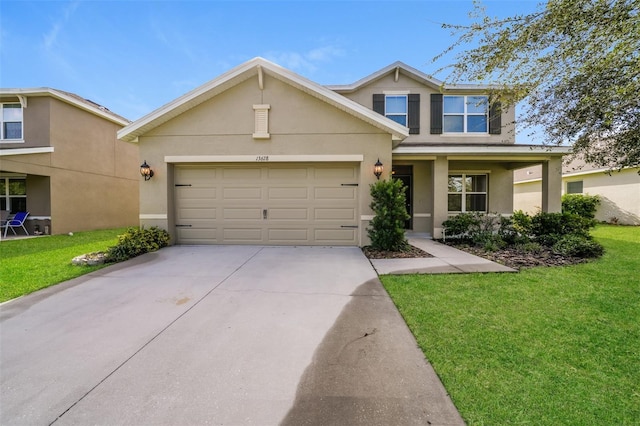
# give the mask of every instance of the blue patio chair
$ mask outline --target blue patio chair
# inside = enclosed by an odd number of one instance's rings
[[[13,228],[23,227],[22,228],[27,236],[29,234],[24,225],[26,219],[30,212],[19,212],[11,219],[7,220],[3,227],[5,227],[4,234],[5,239],[9,228],[11,228],[12,232],[17,235]]]

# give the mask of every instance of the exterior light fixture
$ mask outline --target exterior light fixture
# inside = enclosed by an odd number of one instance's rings
[[[378,157],[378,159],[374,166],[374,174],[378,180],[380,180],[379,179],[383,172],[383,166]]]
[[[154,175],[154,172],[146,162],[146,159],[140,167],[140,172],[144,179],[146,181],[150,180]]]

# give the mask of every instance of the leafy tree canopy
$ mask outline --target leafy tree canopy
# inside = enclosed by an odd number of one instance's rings
[[[590,163],[610,169],[640,166],[640,0],[550,0],[545,4],[539,4],[535,12],[503,19],[488,17],[482,4],[477,0],[471,13],[472,24],[467,26],[443,24],[457,36],[457,41],[434,60],[468,43],[476,42],[478,47],[468,49],[457,55],[454,64],[442,69],[450,69],[450,82],[467,81],[497,82],[495,95],[505,107],[524,100],[521,123],[528,127],[537,126],[543,130],[545,144],[572,144],[574,153]]]

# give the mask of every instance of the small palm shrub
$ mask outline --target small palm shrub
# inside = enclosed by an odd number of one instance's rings
[[[152,227],[147,229],[141,228],[127,228],[125,233],[118,236],[118,245],[108,248],[107,255],[107,262],[120,262],[140,255],[146,253],[155,251],[168,245],[170,237],[167,231],[157,227]]]
[[[378,181],[370,186],[370,191],[372,198],[370,208],[374,211],[375,215],[371,222],[367,231],[370,239],[372,248],[379,250],[396,251],[402,251],[408,249],[408,244],[404,232],[404,222],[411,217],[406,212],[406,188],[400,180],[391,179],[387,180]]]

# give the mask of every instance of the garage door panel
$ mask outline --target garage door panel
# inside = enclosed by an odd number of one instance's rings
[[[315,178],[319,180],[326,179],[357,179],[356,168],[348,166],[338,166],[334,167],[318,167],[314,169],[314,174]]]
[[[218,179],[218,170],[213,167],[184,167],[180,169],[180,173],[176,176],[179,180],[175,183],[180,183],[179,181],[183,180],[187,181],[194,186],[205,185],[210,184],[212,180]]]
[[[241,199],[245,200],[249,199],[254,200],[262,199],[262,188],[258,187],[241,187],[237,188],[223,188],[223,200],[234,200]]]
[[[263,230],[260,228],[223,228],[223,236],[224,242],[250,242],[261,243]]]
[[[217,235],[216,229],[214,228],[203,229],[183,228],[178,228],[178,237],[179,241],[183,242],[187,241],[195,242],[199,242],[209,240],[215,240]]]
[[[268,229],[268,235],[269,241],[273,243],[278,242],[296,242],[301,243],[309,241],[309,231],[307,228],[291,229],[279,229]]]
[[[309,216],[309,209],[305,208],[273,208],[268,210],[268,218],[274,220],[308,220]]]
[[[320,200],[325,200],[344,199],[355,200],[356,196],[356,187],[316,187],[314,191],[315,199]]]
[[[180,220],[187,219],[216,219],[216,209],[209,209],[203,208],[205,209],[195,208],[182,208],[177,218]]]
[[[305,180],[309,177],[309,172],[308,168],[285,168],[273,167],[268,169],[267,173],[268,179],[289,180],[293,180],[293,181],[301,179]]]
[[[252,180],[261,179],[262,175],[262,168],[256,167],[252,167],[248,168],[222,168],[222,180],[231,180],[235,181],[242,180]]]
[[[348,220],[356,220],[356,213],[354,208],[315,208],[314,211],[314,218],[317,220],[335,220],[339,221]]]
[[[345,229],[315,229],[314,233],[314,237],[316,241],[321,243],[328,244],[335,244],[339,242],[342,243],[354,241],[356,237],[356,229],[347,228]]]
[[[268,189],[268,196],[270,200],[307,200],[309,197],[309,191],[307,187],[272,187]]]
[[[258,208],[223,208],[223,219],[228,220],[250,220],[254,221],[262,219],[262,209]]]
[[[359,173],[357,164],[264,164],[256,165],[220,164],[198,168],[177,166],[175,171],[176,181],[188,186],[175,187],[176,224],[186,226],[177,229],[177,243],[209,244],[356,245],[358,241],[358,185]]]

